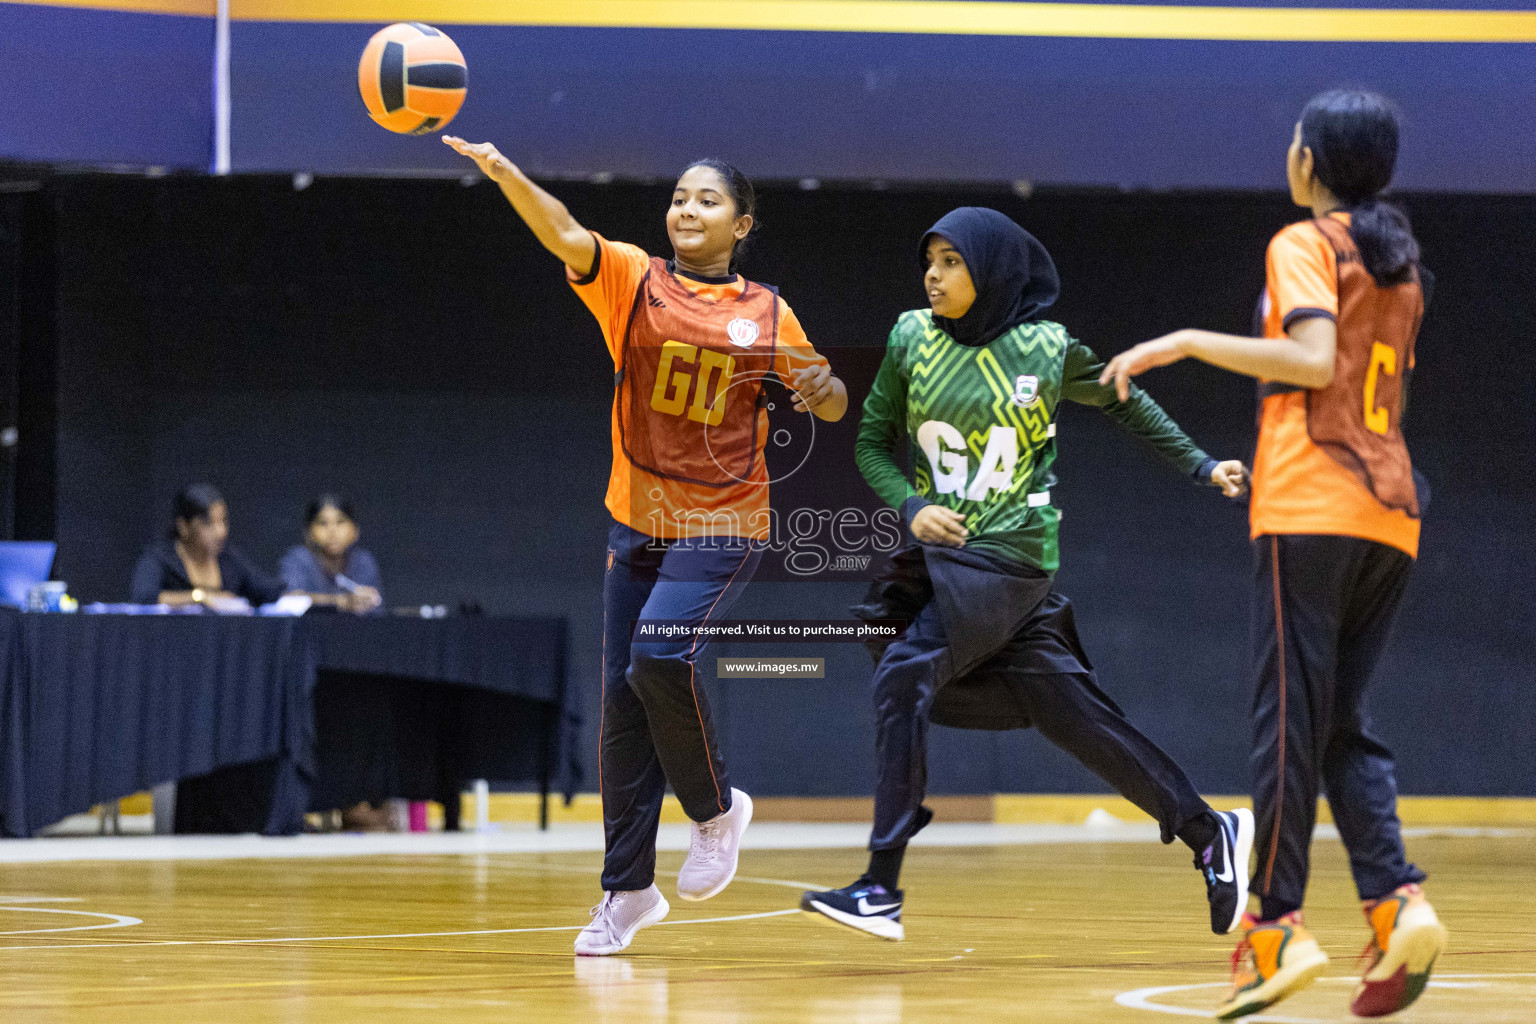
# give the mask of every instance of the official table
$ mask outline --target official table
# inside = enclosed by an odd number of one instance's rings
[[[575,741],[580,719],[565,686],[565,621],[561,619],[517,619],[479,616],[438,619],[400,619],[332,615],[315,618],[319,639],[319,680],[315,696],[318,735],[317,776],[309,804],[316,811],[393,797],[441,800],[449,828],[457,826],[459,789],[467,779],[537,781],[541,797],[541,823],[547,820],[547,798],[552,785],[571,795],[581,775]]]
[[[314,628],[304,620],[203,615],[90,615],[26,614],[0,608],[0,826],[6,835],[27,836],[67,815],[165,781],[206,774],[222,766],[254,762],[266,763],[265,784],[237,814],[254,829],[271,834],[293,833],[301,826],[314,766],[313,691],[318,650]]]
[[[386,796],[442,799],[455,815],[457,784],[468,778],[536,782],[571,794],[580,781],[574,742],[580,719],[565,679],[564,620],[473,617],[428,620],[311,615],[300,619],[201,615],[35,615],[0,609],[0,832],[22,837],[94,804],[179,779],[178,831],[254,831],[286,835],[300,830],[304,811]]]

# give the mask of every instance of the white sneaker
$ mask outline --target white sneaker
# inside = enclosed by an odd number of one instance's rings
[[[736,873],[741,837],[752,818],[752,800],[741,790],[732,788],[733,803],[730,810],[703,823],[693,823],[689,855],[678,876],[677,893],[682,900],[701,901],[715,896],[726,888]]]
[[[575,954],[583,956],[604,956],[619,952],[627,948],[638,930],[657,923],[665,918],[671,908],[657,887],[653,883],[648,889],[636,891],[607,891],[601,902],[590,911],[593,921],[579,933],[575,941]]]

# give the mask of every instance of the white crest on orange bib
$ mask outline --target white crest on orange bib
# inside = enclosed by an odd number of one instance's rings
[[[755,321],[743,318],[737,318],[730,321],[727,326],[728,341],[739,347],[748,348],[755,343],[759,335],[759,327]]]

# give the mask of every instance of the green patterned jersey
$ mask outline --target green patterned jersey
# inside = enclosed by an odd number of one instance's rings
[[[1207,469],[1207,457],[1148,395],[1133,386],[1128,401],[1119,402],[1113,387],[1097,383],[1104,364],[1059,324],[1043,320],[1021,325],[984,346],[964,346],[933,324],[930,310],[904,312],[891,332],[882,364],[863,409],[855,457],[861,473],[886,503],[912,514],[923,504],[936,503],[966,515],[967,548],[1050,572],[1058,568],[1058,513],[1050,498],[1056,454],[1056,411],[1062,399],[1095,406],[1146,441],[1181,471],[1193,475]],[[910,473],[897,462],[897,453],[909,456]]]

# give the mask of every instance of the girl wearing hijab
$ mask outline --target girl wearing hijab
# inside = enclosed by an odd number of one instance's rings
[[[1418,264],[1419,248],[1404,214],[1378,197],[1393,175],[1400,128],[1389,100],[1369,92],[1338,90],[1317,95],[1304,108],[1286,155],[1291,198],[1313,216],[1282,229],[1269,244],[1261,340],[1188,329],[1136,346],[1112,360],[1101,376],[1125,393],[1132,375],[1190,357],[1260,380],[1261,409],[1249,516],[1256,555],[1253,600],[1253,799],[1259,825],[1254,891],[1259,898],[1259,917],[1245,916],[1230,995],[1217,1012],[1224,1019],[1253,1013],[1306,986],[1325,968],[1328,958],[1301,922],[1319,789],[1327,795],[1372,935],[1367,967],[1350,1006],[1356,1016],[1378,1016],[1400,1011],[1422,994],[1447,934],[1420,888],[1426,874],[1407,860],[1397,813],[1393,755],[1373,734],[1363,702],[1417,557],[1422,502],[1400,425],[1417,335],[1433,278]]]
[[[930,306],[900,316],[864,409],[855,451],[859,469],[884,502],[900,509],[917,543],[897,553],[856,615],[911,620],[903,635],[878,652],[874,679],[878,768],[870,862],[865,875],[843,889],[804,893],[801,908],[886,939],[903,938],[899,873],[907,841],[933,817],[924,800],[928,723],[982,729],[1036,728],[1160,823],[1164,844],[1178,837],[1190,847],[1206,883],[1213,931],[1221,935],[1235,928],[1247,900],[1246,869],[1254,831],[1250,811],[1216,812],[1204,802],[1178,765],[1132,725],[1098,685],[1075,629],[1072,606],[1051,584],[1058,563],[1057,510],[1051,503],[1057,406],[1063,399],[1097,407],[1191,478],[1237,496],[1245,488],[1242,463],[1211,460],[1138,388],[1122,400],[1098,380],[1102,365],[1093,353],[1045,315],[1059,293],[1055,267],[1042,244],[1003,214],[985,208],[960,208],[946,215],[924,235],[918,251]],[[921,450],[910,481],[893,455],[912,444]]]

